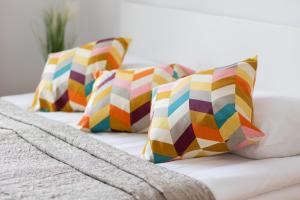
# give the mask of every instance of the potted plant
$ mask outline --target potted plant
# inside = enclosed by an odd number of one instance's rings
[[[49,53],[57,52],[65,50],[73,47],[75,42],[75,36],[73,33],[67,32],[68,25],[69,25],[71,20],[74,16],[74,10],[72,10],[69,4],[65,4],[59,7],[57,6],[53,6],[48,8],[43,11],[42,16],[42,32],[34,31],[34,33],[38,41],[40,49],[44,59],[47,59]]]

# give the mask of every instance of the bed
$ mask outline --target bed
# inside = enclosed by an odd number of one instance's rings
[[[213,193],[216,199],[228,200],[249,199],[261,200],[268,199],[298,199],[300,186],[300,176],[299,172],[300,160],[300,156],[259,160],[246,159],[232,154],[226,154],[212,157],[183,160],[159,164],[158,165],[201,181],[207,185]],[[134,156],[139,157],[142,148],[148,135],[139,133],[102,133],[100,134],[88,134],[89,136],[113,146]],[[51,113],[43,112],[37,112],[37,114],[50,119],[59,121],[75,127],[83,113],[75,113],[55,112]],[[33,93],[3,97],[2,98],[24,109],[29,109],[33,97]]]
[[[120,34],[134,37],[134,44],[129,53],[134,54],[132,61],[128,61],[125,67],[139,67],[138,63],[145,65],[163,64],[171,62],[181,63],[190,66],[194,66],[195,70],[205,69],[209,66],[220,66],[252,55],[259,54],[261,67],[257,81],[257,90],[285,93],[289,94],[293,92],[293,88],[288,86],[297,84],[297,73],[289,73],[290,77],[280,82],[276,80],[282,79],[281,74],[281,67],[276,68],[272,66],[288,66],[291,71],[296,70],[300,62],[295,52],[299,52],[300,40],[294,39],[300,32],[299,28],[217,16],[168,8],[159,8],[154,6],[123,1],[121,5],[120,12],[121,23]],[[300,175],[299,171],[300,161],[300,156],[258,160],[248,159],[230,153],[221,155],[203,158],[190,159],[164,163],[156,165],[174,172],[185,175],[191,179],[203,182],[209,189],[217,200],[239,200],[243,199],[254,200],[285,199],[299,199],[300,193]],[[148,135],[139,133],[112,133],[88,134],[81,132],[94,140],[106,143],[139,159],[141,150]],[[75,128],[82,114],[78,112],[73,113],[57,112],[37,112],[36,114],[48,119],[54,120]],[[33,98],[33,93],[2,97],[2,99],[16,105],[25,111],[29,108]],[[265,76],[271,72],[273,76]],[[155,30],[166,30],[165,32]],[[283,36],[287,40],[282,40]],[[281,48],[277,48],[279,44]]]

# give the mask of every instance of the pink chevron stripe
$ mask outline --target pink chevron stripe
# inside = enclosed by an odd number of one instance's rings
[[[131,82],[131,81],[119,79],[115,78],[117,79],[114,79],[113,85],[124,89],[130,90]]]
[[[233,150],[239,150],[244,148],[248,146],[249,144],[248,140],[245,140],[240,143],[236,145],[238,146],[235,146]]]
[[[97,55],[101,53],[107,52],[112,48],[110,46],[106,46],[104,47],[100,47],[96,49],[93,50],[91,54],[92,56]]]
[[[149,91],[152,89],[152,83],[148,83],[146,84],[141,86],[131,91],[131,95],[130,99],[133,99],[140,95]]]
[[[157,88],[157,92],[163,92],[170,91],[172,89],[173,83],[169,83],[162,85]]]
[[[261,137],[265,135],[263,133],[247,127],[246,126],[242,126],[242,128],[244,135],[248,138],[250,138]]]
[[[171,75],[173,74],[173,68],[169,66],[161,66],[162,69]]]
[[[187,74],[188,75],[192,74],[196,72],[195,70],[189,68],[182,65],[179,65]]]
[[[235,75],[236,73],[236,67],[233,68],[233,67],[230,68],[222,70],[218,70],[214,72],[213,79],[213,81],[217,81],[224,78]]]

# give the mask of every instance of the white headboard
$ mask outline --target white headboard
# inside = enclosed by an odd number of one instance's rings
[[[163,63],[179,63],[199,70],[209,67],[227,65],[246,58],[257,55],[259,56],[259,64],[256,90],[269,91],[274,91],[284,93],[289,93],[298,91],[300,86],[300,28],[239,19],[205,14],[198,12],[158,7],[149,5],[129,2],[124,1],[121,5],[121,21],[120,34],[132,37],[133,41],[130,48],[130,52],[137,55]]]

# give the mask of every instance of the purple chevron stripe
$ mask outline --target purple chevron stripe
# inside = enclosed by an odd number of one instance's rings
[[[116,72],[114,72],[102,82],[97,86],[98,89],[104,85],[108,82],[114,79],[116,74]]]
[[[192,126],[192,124],[190,124],[186,130],[184,132],[179,138],[174,145],[175,148],[179,156],[180,154],[180,157],[189,146],[193,141],[195,139],[195,135]]]
[[[210,102],[200,100],[190,99],[189,102],[190,110],[206,113],[213,114],[213,110],[212,103]]]
[[[77,72],[72,70],[70,74],[70,79],[72,79],[82,84],[86,83],[85,82],[85,76]]]
[[[108,38],[100,40],[99,40],[95,43],[97,44],[103,42],[111,41],[115,39],[116,38]]]
[[[137,121],[141,119],[145,116],[150,113],[150,109],[151,105],[150,101],[141,106],[137,109],[134,111],[130,113],[131,124],[133,124],[137,122]]]
[[[65,106],[68,101],[68,91],[66,91],[60,98],[55,101],[56,110],[60,110]]]

